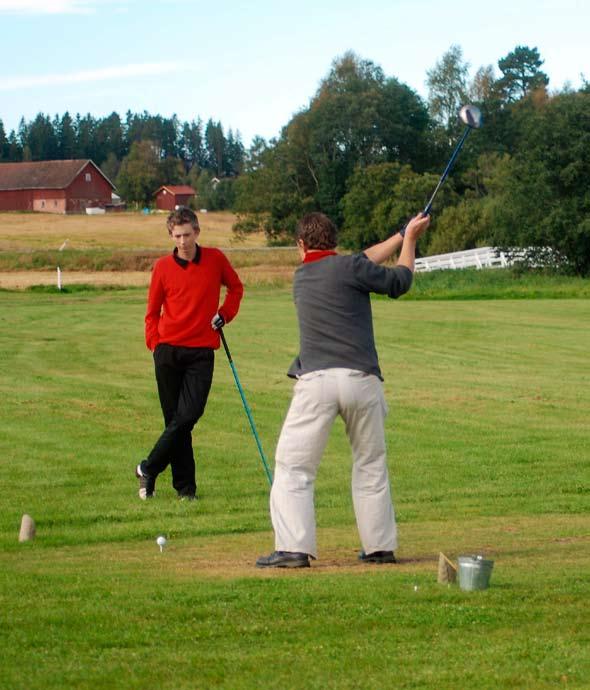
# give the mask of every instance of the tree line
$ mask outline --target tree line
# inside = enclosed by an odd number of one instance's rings
[[[124,119],[114,112],[105,118],[76,114],[73,118],[68,112],[52,117],[40,112],[30,123],[21,118],[17,131],[13,130],[7,135],[0,119],[0,162],[10,162],[91,158],[116,186],[119,192],[127,201],[145,205],[153,201],[152,194],[162,184],[189,184],[199,191],[201,200],[210,208],[226,207],[232,203],[231,183],[242,170],[245,151],[239,132],[224,131],[222,124],[211,119],[204,123],[200,118],[187,122],[180,121],[175,114],[169,118],[144,112],[139,114],[128,111]],[[210,182],[215,177],[222,181],[214,187]]]
[[[551,94],[539,50],[520,45],[496,64],[479,68],[471,80],[460,47],[453,45],[427,74],[428,97],[425,101],[395,77],[387,77],[379,66],[350,52],[335,60],[307,107],[295,114],[274,141],[255,140],[245,158],[243,172],[236,182],[235,210],[240,214],[237,232],[264,231],[270,242],[292,241],[297,220],[305,211],[320,210],[332,217],[340,227],[340,244],[356,251],[388,237],[426,204],[464,127],[456,116],[462,104],[471,103],[481,108],[485,126],[472,134],[434,205],[431,229],[420,241],[419,252],[424,255],[491,245],[505,248],[540,248],[562,268],[583,275],[590,274],[590,84],[585,80],[578,91],[567,86]],[[538,261],[537,250],[530,249],[530,261]]]
[[[176,118],[128,113],[123,121],[116,113],[104,118],[38,115],[30,124],[22,120],[17,131],[6,136],[0,120],[0,161],[77,157],[92,158],[115,184],[125,200],[148,203],[159,184],[189,183],[197,189],[199,207],[233,209],[239,216],[234,230],[239,234],[263,231],[270,243],[291,243],[298,218],[307,211],[320,210],[331,216],[340,229],[340,245],[356,251],[381,240],[404,225],[412,214],[424,207],[464,127],[456,116],[462,104],[471,103],[481,108],[485,125],[472,134],[434,205],[431,229],[420,241],[419,252],[424,255],[491,245],[505,248],[544,248],[561,268],[583,275],[590,275],[590,84],[583,76],[581,88],[566,86],[551,93],[538,49],[520,45],[493,65],[480,66],[472,78],[460,46],[453,45],[426,74],[428,93],[426,100],[394,77],[386,76],[381,67],[350,52],[336,58],[308,104],[293,116],[275,139],[256,137],[246,151],[238,133],[224,132],[220,122],[181,122]],[[212,186],[213,176],[222,181]]]

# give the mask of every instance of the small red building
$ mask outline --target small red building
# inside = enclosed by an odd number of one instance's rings
[[[163,210],[172,211],[178,206],[188,206],[191,198],[196,196],[196,192],[191,186],[185,185],[163,185],[153,194],[156,198],[156,209]]]
[[[76,159],[13,163],[0,163],[0,211],[10,211],[15,210],[57,213],[82,213],[89,207],[104,207],[112,203],[112,193],[115,188],[113,184],[90,159]]]

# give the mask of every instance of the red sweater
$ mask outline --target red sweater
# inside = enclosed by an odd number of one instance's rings
[[[224,254],[219,249],[198,247],[195,259],[189,262],[178,258],[175,254],[160,258],[154,266],[150,283],[145,321],[145,337],[147,346],[152,352],[159,343],[188,347],[206,347],[217,349],[220,345],[220,335],[211,326],[211,320],[218,311],[227,324],[237,315],[243,294],[243,286],[237,274]],[[221,285],[227,288],[224,303],[219,307]]]

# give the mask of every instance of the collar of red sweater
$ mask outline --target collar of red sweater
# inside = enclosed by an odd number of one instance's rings
[[[190,261],[182,258],[178,256],[178,248],[175,248],[173,252],[173,257],[177,264],[181,266],[182,268],[186,268],[190,262]],[[192,260],[193,263],[197,264],[200,262],[201,254],[201,248],[197,243],[196,250],[194,258]]]
[[[304,264],[313,262],[324,258],[328,256],[332,256],[337,255],[337,252],[330,250],[313,250],[305,253],[305,256],[303,260]]]

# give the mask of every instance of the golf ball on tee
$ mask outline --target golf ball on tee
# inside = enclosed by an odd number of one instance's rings
[[[161,535],[162,536],[158,536],[156,540],[158,546],[162,547],[166,545],[167,541],[165,537]]]

